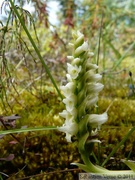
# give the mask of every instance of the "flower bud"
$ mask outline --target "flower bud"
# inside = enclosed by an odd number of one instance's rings
[[[75,50],[75,57],[79,57],[81,53],[82,54],[84,52],[88,51],[88,44],[89,43],[85,42]]]

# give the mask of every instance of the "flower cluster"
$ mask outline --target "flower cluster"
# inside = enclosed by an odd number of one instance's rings
[[[59,114],[64,118],[65,118],[65,122],[62,127],[59,127],[59,130],[66,133],[66,138],[68,142],[71,142],[71,137],[78,134],[80,130],[79,125],[85,118],[85,122],[87,122],[87,127],[89,124],[92,134],[92,130],[94,127],[94,129],[98,127],[102,124],[107,121],[108,117],[106,112],[100,115],[96,114],[91,114],[91,110],[94,105],[95,107],[98,100],[98,94],[103,88],[103,84],[99,83],[99,79],[100,80],[102,76],[99,74],[95,73],[95,70],[99,67],[95,64],[91,64],[91,58],[94,54],[89,51],[89,47],[88,42],[84,41],[84,35],[78,31],[77,33],[73,33],[74,41],[74,42],[69,44],[73,47],[73,56],[69,56],[67,57],[71,62],[71,64],[67,62],[67,79],[68,83],[64,86],[60,87],[65,97],[62,102],[66,105],[66,110],[62,110],[64,111]]]

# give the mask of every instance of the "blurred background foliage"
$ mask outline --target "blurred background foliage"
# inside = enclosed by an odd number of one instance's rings
[[[99,65],[99,73],[103,75],[102,82],[105,86],[100,95],[99,106],[99,112],[104,112],[111,102],[115,100],[109,111],[109,120],[99,133],[99,137],[102,141],[101,147],[95,146],[95,152],[97,159],[92,155],[93,161],[101,165],[108,153],[115,147],[134,124],[135,120],[134,104],[135,91],[134,93],[135,71],[135,43],[134,39],[135,29],[135,1],[131,0],[63,0],[57,0],[58,6],[56,23],[53,24],[50,17],[51,10],[49,8],[49,3],[55,1],[51,0],[41,1],[33,0],[22,0],[21,2],[16,0],[14,3],[39,50],[53,77],[56,81],[58,86],[66,83],[66,65],[68,61],[66,57],[71,54],[71,50],[68,45],[71,40],[72,30],[80,30],[86,37],[89,43],[91,51],[95,54],[92,62]],[[62,125],[63,121],[58,114],[64,107],[53,86],[37,55],[19,21],[10,5],[9,1],[4,0],[1,4],[1,13],[5,15],[0,21],[0,111],[1,115],[19,114],[22,118],[16,121],[16,128],[44,126],[49,125],[54,125],[58,126]],[[34,133],[17,134],[18,142],[9,135],[0,138],[0,144],[0,172],[1,178],[6,178],[7,174],[10,179],[14,179],[39,174],[47,171],[48,175],[44,179],[55,177],[55,179],[64,178],[68,180],[78,178],[76,170],[72,172],[67,170],[73,167],[69,164],[74,161],[80,162],[79,155],[74,145],[67,144],[64,138],[64,134],[56,132],[41,132],[40,134]],[[120,160],[126,158],[135,160],[134,149],[134,139],[132,136],[105,166],[109,169],[124,169],[125,165],[121,165]],[[6,168],[9,161],[5,158],[11,154],[15,155],[12,161],[9,157],[12,170]],[[61,173],[49,174],[50,171],[59,171],[64,169],[67,171]],[[31,3],[28,10],[25,9],[25,3]],[[50,157],[52,152],[56,151],[57,148],[56,156]],[[64,159],[59,160],[59,153]],[[35,9],[31,12],[31,7]],[[0,126],[2,131],[4,126]],[[21,152],[25,149],[24,153]],[[14,127],[8,127],[9,129]]]

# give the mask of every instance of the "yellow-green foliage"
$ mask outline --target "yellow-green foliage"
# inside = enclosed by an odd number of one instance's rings
[[[42,131],[38,132],[30,132],[24,133],[14,134],[19,142],[10,135],[7,135],[0,139],[0,158],[8,157],[9,154],[14,154],[15,158],[11,161],[0,160],[0,168],[1,172],[8,174],[10,177],[10,179],[14,179],[39,174],[44,176],[33,177],[33,179],[69,179],[73,179],[77,177],[78,171],[69,172],[68,170],[73,167],[69,164],[72,162],[80,162],[81,160],[77,149],[74,143],[67,143],[65,138],[65,134],[57,131],[47,131],[45,132]],[[94,149],[95,155],[100,158],[100,164],[107,157],[112,150],[123,138],[132,126],[134,126],[135,116],[134,108],[135,104],[135,100],[127,98],[127,90],[126,92],[120,89],[115,90],[111,89],[110,92],[112,92],[109,97],[109,89],[105,89],[102,93],[98,103],[99,109],[99,114],[105,111],[112,101],[114,101],[108,112],[109,119],[106,124],[102,126],[99,132],[98,137],[102,142],[100,146],[96,145]],[[22,118],[16,122],[16,128],[20,128],[23,126],[31,127],[44,126],[59,126],[63,124],[63,120],[59,117],[58,113],[61,112],[64,107],[54,88],[49,85],[42,87],[42,90],[38,88],[29,92],[25,90],[22,92],[18,98],[18,103],[14,101],[11,103],[14,113],[18,113]],[[133,160],[135,159],[134,148],[134,133],[124,144],[123,144],[109,161],[106,165],[107,168],[112,169],[125,169],[125,166],[119,160],[129,157],[128,158]],[[48,173],[47,175],[43,175],[43,173]],[[65,172],[61,172],[61,170],[65,170]],[[92,154],[90,158],[93,158]]]
[[[0,168],[1,172],[8,174],[11,178],[9,179],[14,179],[27,176],[34,175],[46,172],[47,173],[51,172],[56,171],[55,173],[51,173],[46,175],[44,175],[44,179],[74,179],[78,174],[74,172],[69,172],[68,169],[73,168],[69,163],[75,162],[79,162],[80,160],[79,154],[76,147],[74,143],[67,143],[65,138],[65,134],[57,131],[47,131],[45,132],[42,131],[38,132],[31,132],[15,134],[14,135],[18,140],[14,139],[11,135],[7,135],[0,139],[0,158],[5,158],[9,156],[9,154],[14,154],[14,159],[10,162],[2,160],[0,162]],[[22,103],[23,107],[15,103],[12,110],[17,113],[21,116],[21,119],[16,122],[16,128],[20,128],[24,125],[28,127],[49,126],[59,126],[63,124],[63,120],[59,117],[58,113],[62,111],[63,107],[64,107],[54,88],[51,86],[44,86],[42,97],[40,90],[36,92],[30,93],[25,90],[17,100]],[[40,179],[43,177],[34,177],[34,179]],[[65,170],[65,172],[60,172],[61,170]]]

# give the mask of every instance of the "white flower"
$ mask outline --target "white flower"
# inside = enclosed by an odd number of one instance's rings
[[[93,106],[95,106],[98,100],[98,96],[94,94],[92,95],[90,95],[86,97],[86,103],[87,101],[86,106],[88,109],[92,107]]]
[[[100,80],[101,80],[102,76],[103,75],[97,74],[95,74],[90,70],[86,72],[84,76],[86,82],[87,81],[96,82]]]
[[[83,36],[84,38],[84,36],[78,29],[77,34],[78,37]]]
[[[84,40],[84,35],[78,30],[77,32],[73,32],[72,34],[73,38],[78,39],[76,38],[83,37]]]
[[[71,142],[71,136],[76,135],[78,131],[78,126],[76,122],[71,122],[67,120],[66,120],[64,125],[58,128],[58,130],[63,132],[66,133],[66,138],[68,142]]]
[[[66,118],[68,113],[66,110],[64,110],[60,113],[59,114],[60,116],[64,118]]]
[[[75,108],[73,108],[72,111],[64,110],[60,113],[59,114],[59,115],[69,121],[73,121],[76,120],[77,114],[77,109]]]
[[[70,74],[66,74],[66,75],[68,82],[72,82],[72,78],[71,78]]]
[[[92,52],[88,52],[89,57],[93,57],[94,55],[94,53]]]
[[[75,56],[77,57],[82,53],[86,51],[88,51],[88,44],[89,43],[85,42],[75,50]]]
[[[74,60],[73,58],[73,63],[71,64],[75,65],[79,65],[80,63],[80,58],[75,58]]]
[[[77,98],[76,95],[73,94],[68,98],[63,99],[64,104],[65,104],[68,111],[71,112],[75,106],[77,102]]]
[[[63,92],[64,96],[67,97],[71,96],[74,92],[76,87],[75,84],[76,83],[70,82],[68,83],[64,86],[60,86],[60,88]]]
[[[91,93],[98,93],[103,89],[104,85],[100,83],[88,83],[86,87],[87,88],[87,92],[88,94]]]
[[[70,65],[72,64],[67,63],[68,68],[68,72],[73,79],[76,79],[78,76],[81,70],[81,66],[79,66],[79,67],[75,65],[75,66]]]
[[[93,70],[99,69],[98,68],[98,66],[96,64],[86,63],[86,71],[94,69]]]
[[[74,58],[74,56],[68,56],[66,57],[70,60],[73,60]]]
[[[71,138],[73,135],[77,135],[77,132],[78,133],[80,137],[82,133],[82,129],[89,125],[88,132],[90,129],[91,134],[88,135],[91,136],[90,141],[91,143],[96,142],[100,143],[100,141],[96,139],[94,139],[93,135],[95,135],[102,124],[106,122],[108,118],[107,111],[104,113],[100,115],[96,114],[90,114],[91,112],[91,108],[96,105],[96,104],[98,100],[98,93],[103,89],[104,85],[97,82],[103,77],[99,74],[95,73],[95,70],[99,67],[95,64],[91,64],[93,63],[88,62],[94,54],[89,51],[89,47],[88,42],[84,42],[84,35],[78,31],[76,32],[78,33],[73,33],[74,40],[74,44],[69,44],[73,47],[74,51],[73,55],[67,57],[71,62],[71,64],[67,62],[67,72],[68,72],[66,76],[68,81],[67,85],[63,86],[60,87],[63,92],[65,99],[63,99],[63,103],[65,104],[66,108],[67,109],[62,112],[58,114],[63,117],[65,119],[65,123],[60,127],[57,129],[59,130],[66,133],[66,138],[68,142],[71,142]],[[77,138],[79,138],[78,135]],[[79,129],[78,127],[79,124]]]
[[[107,112],[103,112],[105,113],[98,115],[100,114],[90,114],[88,120],[89,123],[94,127],[100,126],[101,125],[107,121],[108,119],[108,117]]]

